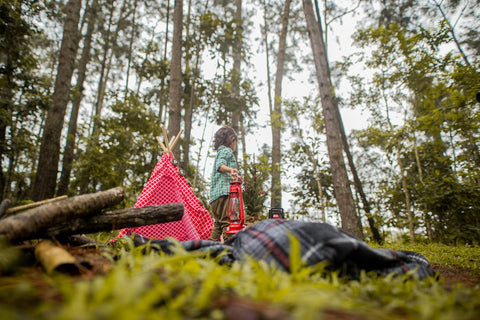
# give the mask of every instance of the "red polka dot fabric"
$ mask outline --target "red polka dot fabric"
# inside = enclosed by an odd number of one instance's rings
[[[154,169],[149,180],[145,186],[135,204],[135,208],[153,205],[160,205],[172,203],[184,203],[184,213],[182,219],[174,222],[144,226],[132,228],[127,228],[120,230],[118,237],[125,235],[138,234],[150,238],[163,239],[167,237],[175,238],[180,241],[193,240],[209,240],[213,224],[213,219],[209,212],[203,207],[189,185],[187,180],[178,173],[178,169],[172,162],[173,157],[172,153],[164,154]]]

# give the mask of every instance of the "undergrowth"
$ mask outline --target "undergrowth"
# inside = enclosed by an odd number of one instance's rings
[[[135,248],[130,240],[104,250],[104,255],[110,259],[114,266],[107,274],[82,280],[59,274],[49,275],[43,274],[42,278],[30,281],[25,277],[9,282],[4,281],[0,287],[0,319],[236,319],[462,319],[480,319],[480,287],[468,288],[460,284],[446,289],[442,280],[431,278],[418,280],[413,273],[400,276],[379,276],[363,273],[358,280],[344,279],[334,272],[327,272],[322,264],[310,268],[302,267],[298,261],[291,262],[298,266],[290,275],[262,262],[251,260],[225,265],[219,265],[219,257],[214,258],[203,252],[187,252],[180,246],[175,247],[175,254],[167,255],[158,252],[150,245]],[[478,254],[466,247],[453,248],[433,244],[414,246],[404,245],[395,249],[418,251],[436,263],[467,265],[478,272]]]
[[[427,257],[430,263],[446,266],[458,267],[470,270],[473,276],[480,276],[480,248],[475,246],[462,245],[456,246],[449,246],[438,243],[432,243],[418,242],[414,244],[407,242],[388,242],[381,247],[393,248],[396,250],[406,250],[418,252]],[[379,246],[373,243],[368,243],[372,247],[377,247]]]

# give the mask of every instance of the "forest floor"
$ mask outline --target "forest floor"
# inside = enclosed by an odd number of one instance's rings
[[[48,302],[56,304],[61,303],[62,299],[62,294],[58,289],[51,285],[41,264],[34,257],[34,246],[26,245],[22,249],[29,257],[28,261],[9,275],[4,275],[0,276],[0,291],[5,293],[20,283],[29,283],[35,292],[30,298],[26,299],[23,297],[20,299],[4,294],[0,294],[0,302],[7,303],[15,309],[20,310],[27,308],[33,304]],[[74,268],[69,267],[60,270],[73,280],[73,282],[92,279],[99,276],[105,275],[113,268],[115,263],[113,257],[107,257],[112,252],[107,249],[93,246],[89,247],[67,246],[63,246],[77,260]],[[446,291],[454,290],[457,285],[462,285],[465,287],[474,288],[480,286],[480,275],[477,271],[457,266],[447,266],[436,264],[432,264],[432,269],[438,273],[440,279],[444,279],[444,287]],[[257,302],[244,300],[238,297],[232,300],[224,301],[226,305],[224,311],[230,304],[230,307],[238,307],[237,304],[240,304],[242,309],[246,310],[261,309],[263,310],[265,306],[263,302],[260,308]],[[324,310],[325,319],[344,319],[351,320],[364,318],[355,316],[351,314],[344,314],[338,310]],[[278,319],[292,319],[288,316],[282,316]]]
[[[113,266],[111,260],[105,257],[104,252],[101,248],[89,247],[65,246],[65,249],[76,258],[78,268],[62,270],[69,274],[74,280],[87,279],[106,274]],[[462,284],[467,287],[473,287],[480,284],[480,275],[473,270],[457,266],[447,266],[436,264],[430,265],[434,271],[438,273],[440,279],[444,279],[446,288],[447,289],[458,284]],[[45,272],[38,261],[27,267],[24,267],[24,272],[33,278],[40,279]],[[31,249],[33,255],[33,246]],[[0,290],[1,288],[1,280],[0,282]]]
[[[467,287],[473,287],[476,285],[480,285],[480,275],[476,274],[472,270],[456,266],[444,266],[436,264],[432,264],[432,269],[437,272],[438,272],[441,279],[445,279],[445,286],[449,287],[453,286],[458,283],[460,283]]]

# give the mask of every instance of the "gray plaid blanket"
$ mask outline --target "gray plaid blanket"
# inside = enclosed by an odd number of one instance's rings
[[[399,251],[384,249],[374,249],[359,239],[329,224],[322,223],[275,219],[269,219],[260,222],[241,231],[224,243],[204,240],[195,240],[180,242],[186,251],[208,251],[211,256],[218,256],[221,264],[230,263],[236,260],[242,260],[246,257],[251,257],[257,260],[263,260],[285,271],[290,271],[290,256],[292,240],[292,236],[297,239],[300,249],[301,260],[305,266],[312,266],[321,262],[327,262],[329,270],[340,270],[342,275],[357,278],[361,270],[373,271],[380,275],[392,273],[401,274],[414,270],[420,279],[435,275],[427,259],[419,253],[408,251]],[[168,240],[151,240],[161,250],[167,253],[172,253],[171,247],[175,244]],[[136,235],[134,241],[136,245],[144,244],[151,239]]]

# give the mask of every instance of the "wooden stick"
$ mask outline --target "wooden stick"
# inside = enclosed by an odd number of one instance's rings
[[[15,207],[10,208],[6,210],[6,215],[9,215],[19,211],[21,211],[32,208],[40,206],[44,204],[56,201],[65,199],[69,196],[65,195],[64,195],[58,197],[44,200]]]
[[[172,143],[174,140],[175,139],[175,135],[172,137],[171,138],[168,143],[169,144],[169,148],[171,152],[173,150]]]
[[[168,152],[166,147],[165,146],[161,141],[159,136],[156,137],[157,141],[162,148],[164,152],[165,153],[167,153]]]
[[[170,148],[169,147],[169,142],[167,134],[164,126],[162,126],[162,130],[164,138],[165,143],[167,148],[167,153],[171,152]]]
[[[173,143],[170,144],[171,151],[172,150],[173,150],[180,137],[180,136],[183,132],[183,128],[182,130],[181,128],[178,134],[174,140]]]

